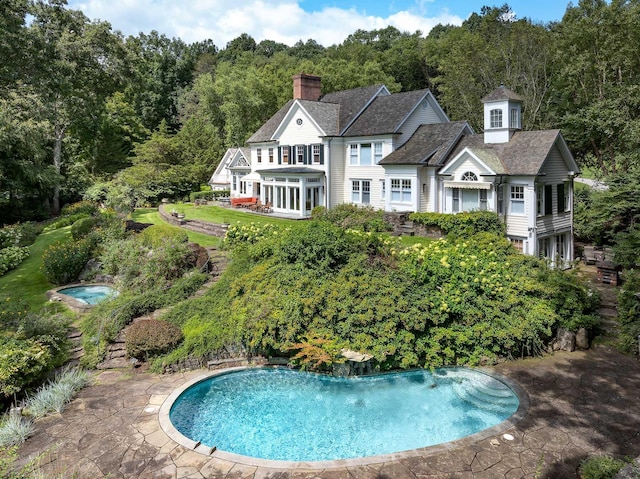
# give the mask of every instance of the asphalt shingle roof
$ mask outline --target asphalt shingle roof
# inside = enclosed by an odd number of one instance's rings
[[[401,123],[413,109],[420,100],[427,94],[428,90],[425,89],[377,97],[371,104],[344,133],[344,136],[366,136],[390,133],[396,133]]]
[[[507,100],[518,101],[522,102],[524,100],[521,96],[505,87],[504,85],[500,85],[498,88],[481,99],[483,103],[496,101]]]
[[[273,134],[288,112],[294,101],[295,100],[289,100],[285,105],[256,131],[247,141],[247,143],[251,143],[266,142],[271,140]]]
[[[331,103],[339,105],[339,122],[338,126],[339,130],[338,135],[346,128],[356,115],[360,113],[371,100],[383,90],[386,92],[384,85],[379,84],[365,87],[329,93],[323,96],[319,101],[325,103]]]
[[[380,164],[384,165],[397,164],[416,164],[443,165],[448,157],[447,153],[451,151],[456,143],[465,132],[470,132],[471,130],[466,122],[456,122],[429,124],[421,125],[406,143],[381,160]]]

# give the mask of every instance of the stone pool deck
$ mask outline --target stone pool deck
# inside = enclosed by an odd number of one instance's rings
[[[589,455],[600,454],[635,457],[640,456],[640,361],[619,354],[605,347],[598,347],[594,350],[555,354],[549,357],[511,362],[495,367],[496,371],[519,383],[529,395],[531,403],[528,414],[517,424],[498,434],[476,441],[468,441],[454,448],[438,447],[394,460],[374,464],[318,469],[279,469],[252,466],[209,457],[187,449],[170,439],[160,427],[159,408],[175,388],[203,374],[202,370],[163,376],[137,372],[133,370],[115,370],[96,373],[95,384],[83,390],[64,412],[38,421],[36,433],[20,449],[20,464],[40,454],[43,471],[62,477],[97,479],[135,478],[304,479],[349,479],[540,478],[575,478],[578,464]],[[515,437],[511,442],[502,437],[506,431]]]

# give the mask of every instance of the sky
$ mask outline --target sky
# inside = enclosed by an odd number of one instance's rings
[[[479,13],[483,5],[500,6],[508,0],[471,0],[133,0],[68,0],[68,8],[82,11],[92,20],[108,21],[114,31],[136,36],[140,32],[148,33],[154,30],[170,38],[179,38],[188,43],[209,39],[220,49],[243,33],[247,33],[258,42],[267,39],[292,46],[298,41],[312,39],[326,47],[342,43],[348,35],[359,29],[372,30],[393,26],[402,31],[414,32],[419,30],[425,35],[438,23],[459,25],[474,12]],[[537,22],[560,21],[566,9],[569,0],[512,0],[508,2],[518,19],[527,17]]]

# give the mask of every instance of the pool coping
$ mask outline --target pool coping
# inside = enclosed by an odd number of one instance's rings
[[[100,282],[94,282],[86,283],[79,282],[81,283],[72,283],[54,288],[47,291],[46,294],[50,301],[55,302],[61,302],[65,304],[73,311],[79,313],[84,313],[92,309],[95,305],[90,304],[80,301],[69,295],[59,292],[60,290],[77,287],[88,286],[106,286],[116,290],[116,289],[112,283]]]
[[[169,416],[172,405],[183,392],[190,387],[212,377],[250,368],[256,366],[241,366],[211,371],[186,382],[172,392],[163,402],[158,412],[160,427],[173,441],[186,448],[206,456],[249,466],[279,469],[328,469],[370,465],[428,455],[455,449],[466,446],[508,430],[524,418],[530,407],[530,399],[528,394],[518,383],[490,368],[485,367],[477,368],[472,368],[489,375],[502,382],[512,389],[518,398],[519,404],[518,408],[510,417],[496,425],[473,434],[456,440],[421,448],[380,455],[346,459],[319,461],[306,461],[300,462],[264,459],[241,455],[220,450],[207,446],[188,438],[178,431],[172,423]]]

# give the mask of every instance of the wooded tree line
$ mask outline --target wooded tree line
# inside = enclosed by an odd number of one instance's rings
[[[65,0],[5,0],[0,3],[0,223],[43,218],[84,194],[124,207],[166,198],[180,198],[206,180],[228,147],[242,145],[253,132],[292,96],[292,75],[302,72],[321,76],[324,92],[382,83],[394,92],[430,88],[452,120],[468,120],[477,132],[482,131],[481,98],[502,83],[524,97],[524,129],[561,128],[580,164],[604,176],[637,170],[640,137],[640,0],[584,0],[569,6],[561,21],[545,25],[514,17],[509,6],[484,7],[459,26],[439,25],[427,34],[402,32],[393,27],[352,33],[343,43],[326,47],[309,38],[290,47],[267,39],[258,43],[245,33],[220,49],[209,40],[190,44],[154,31],[126,37],[101,20],[89,20],[82,12],[69,9]]]

